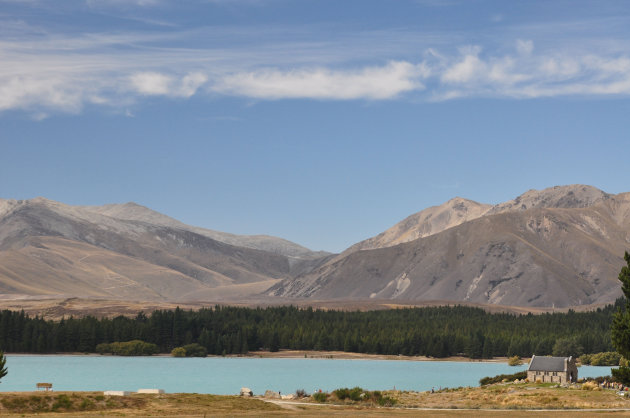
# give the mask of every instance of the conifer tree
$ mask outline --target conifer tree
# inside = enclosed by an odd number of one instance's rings
[[[6,367],[6,359],[4,355],[4,352],[0,351],[0,379],[5,376],[7,375],[8,371]]]
[[[611,333],[612,342],[617,351],[626,359],[630,359],[630,312],[629,308],[630,298],[630,254],[626,251],[624,257],[627,265],[622,267],[618,277],[622,284],[622,288],[625,298],[625,306],[618,309],[613,318]],[[617,380],[625,385],[630,385],[630,368],[626,365],[612,370],[613,375]]]

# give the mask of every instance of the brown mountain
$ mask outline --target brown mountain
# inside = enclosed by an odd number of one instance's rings
[[[225,297],[243,297],[260,292],[279,280],[308,271],[319,263],[323,254],[313,252],[287,241],[270,237],[243,237],[225,234],[233,242],[241,242],[243,246],[234,245],[212,238],[214,231],[188,226],[144,207],[133,204],[86,207],[71,206],[41,198],[23,201],[0,200],[0,293],[10,294],[100,297],[145,300],[162,300],[219,299]]]
[[[360,242],[350,247],[346,252],[387,247],[429,236],[471,220],[481,217],[491,209],[492,205],[478,203],[467,199],[456,197],[441,205],[428,208],[408,217],[387,230],[376,236]]]
[[[414,215],[376,237],[358,244],[311,272],[276,284],[265,294],[272,296],[323,299],[348,298],[366,298],[422,301],[437,300],[538,307],[561,307],[610,302],[620,295],[620,287],[616,279],[625,249],[630,249],[630,194],[610,195],[590,186],[574,185],[551,188],[540,191],[531,190],[511,201],[491,207],[462,199],[457,199]]]

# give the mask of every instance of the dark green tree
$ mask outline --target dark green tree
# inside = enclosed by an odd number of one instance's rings
[[[611,337],[613,345],[620,354],[626,359],[630,359],[630,310],[627,308],[630,301],[630,254],[626,251],[624,257],[627,265],[622,267],[618,277],[622,284],[622,290],[624,294],[626,302],[622,309],[621,306],[614,315],[611,330]],[[625,385],[630,385],[630,367],[621,365],[618,369],[612,369],[613,375],[617,380]]]
[[[6,359],[4,355],[4,352],[0,351],[0,379],[7,375],[8,371],[6,367]]]
[[[564,357],[572,356],[576,358],[583,354],[584,351],[582,346],[578,342],[576,338],[560,338],[556,340],[551,353],[555,356]]]

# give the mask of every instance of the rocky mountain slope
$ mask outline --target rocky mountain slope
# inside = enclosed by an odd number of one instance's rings
[[[111,204],[100,206],[85,206],[80,209],[122,220],[137,221],[173,228],[184,229],[230,245],[256,249],[301,259],[313,259],[322,257],[331,254],[323,251],[313,251],[297,244],[281,238],[263,235],[237,235],[188,225],[155,211],[135,203],[130,202],[125,204]]]
[[[242,237],[226,234],[226,240],[244,243],[240,246],[218,240],[220,233],[189,226],[138,205],[133,204],[86,207],[71,206],[41,198],[23,201],[0,200],[0,294],[51,295],[120,298],[143,300],[162,300],[219,299],[223,297],[243,297],[260,292],[279,280],[309,271],[320,262],[326,254],[316,253],[284,240],[268,237]]]
[[[478,303],[541,307],[561,307],[610,302],[621,294],[616,277],[623,262],[622,255],[630,246],[630,194],[609,195],[591,186],[573,185],[552,188],[539,191],[531,190],[511,201],[492,206],[460,199],[456,199],[413,215],[378,236],[358,244],[309,273],[277,283],[265,293],[270,296],[323,299],[348,298],[376,298],[380,299],[466,301]]]

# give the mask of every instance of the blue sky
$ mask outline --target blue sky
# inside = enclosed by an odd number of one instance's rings
[[[71,204],[98,204],[134,201],[191,224],[234,233],[278,235],[311,248],[336,251],[378,233],[412,213],[459,196],[486,203],[506,201],[527,190],[574,183],[590,184],[612,193],[630,191],[627,151],[630,144],[630,5],[623,1],[534,1],[414,0],[405,1],[205,0],[178,2],[171,0],[0,0],[0,198],[24,199],[41,196]]]

